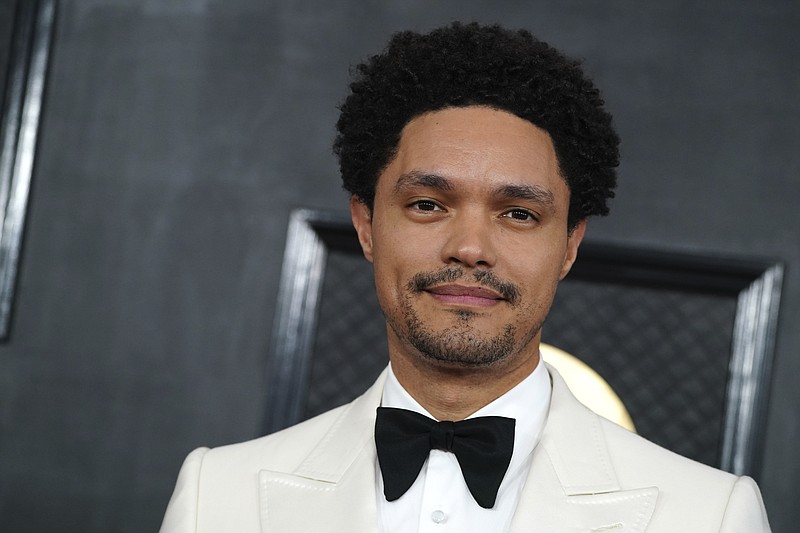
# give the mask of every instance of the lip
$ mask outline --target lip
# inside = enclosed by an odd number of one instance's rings
[[[497,292],[485,287],[456,285],[457,284],[449,284],[430,288],[425,290],[432,296],[439,301],[445,303],[456,304],[480,307],[488,307],[506,299]]]

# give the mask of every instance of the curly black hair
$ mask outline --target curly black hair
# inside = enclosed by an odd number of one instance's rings
[[[570,190],[569,230],[590,215],[608,214],[607,200],[613,198],[619,155],[619,140],[598,90],[580,69],[580,62],[569,58],[525,30],[513,31],[497,25],[464,24],[456,22],[425,34],[407,31],[394,34],[385,50],[355,67],[350,93],[342,105],[333,148],[339,159],[344,188],[372,209],[377,179],[395,155],[403,128],[409,121],[425,113],[451,107],[484,106],[509,112],[545,130],[552,139],[562,175]]]

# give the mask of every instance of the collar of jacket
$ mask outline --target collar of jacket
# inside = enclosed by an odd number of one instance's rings
[[[536,524],[536,530],[554,533],[600,532],[639,533],[645,530],[655,508],[658,492],[656,486],[622,490],[611,462],[600,418],[575,399],[558,373],[548,366],[553,384],[553,393],[549,415],[511,527],[512,532],[530,531],[531,525]],[[262,532],[308,531],[323,530],[331,533],[376,532],[378,524],[375,497],[375,448],[373,435],[376,409],[380,403],[386,371],[372,387],[342,410],[323,438],[293,471],[286,472],[261,470],[258,478]]]

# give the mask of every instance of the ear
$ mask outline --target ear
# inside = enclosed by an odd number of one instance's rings
[[[370,210],[366,204],[359,198],[355,196],[351,196],[350,203],[350,212],[353,225],[357,233],[360,244],[365,257],[368,261],[372,262],[373,258],[372,253],[372,222]]]
[[[578,249],[583,239],[586,230],[587,220],[585,218],[569,233],[568,237],[566,253],[559,279],[562,280],[567,275],[575,261],[577,259]]]

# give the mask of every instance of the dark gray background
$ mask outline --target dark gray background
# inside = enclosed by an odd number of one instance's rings
[[[5,532],[141,532],[157,530],[183,456],[196,446],[228,443],[260,435],[265,419],[264,385],[288,213],[295,206],[346,208],[330,146],[349,65],[380,49],[391,30],[424,29],[455,19],[491,21],[526,27],[569,53],[585,58],[587,68],[602,88],[624,141],[621,180],[610,218],[590,223],[590,238],[628,245],[780,259],[787,264],[761,484],[775,532],[792,533],[800,521],[800,463],[796,451],[799,438],[800,330],[796,325],[800,302],[800,128],[800,2],[739,0],[634,2],[625,0],[471,1],[61,0],[10,341],[0,347],[0,528]]]

